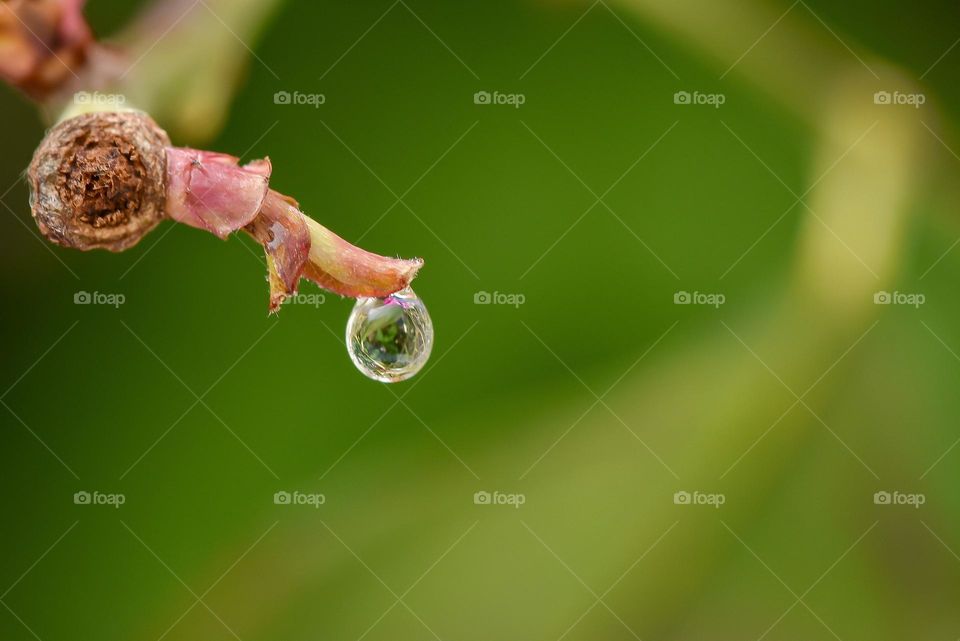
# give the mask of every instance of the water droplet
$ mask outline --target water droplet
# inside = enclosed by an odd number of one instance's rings
[[[433,326],[428,311],[420,298],[409,287],[384,298],[358,298],[347,323],[346,334],[347,349],[352,361],[360,372],[372,379],[387,383],[399,382],[410,378],[420,371],[430,357],[433,341]]]

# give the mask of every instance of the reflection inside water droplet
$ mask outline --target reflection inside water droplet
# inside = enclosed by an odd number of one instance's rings
[[[409,287],[384,298],[358,298],[347,323],[346,334],[347,349],[352,361],[360,372],[372,379],[389,383],[403,381],[415,375],[425,364],[429,358],[433,342],[433,325],[425,305]]]

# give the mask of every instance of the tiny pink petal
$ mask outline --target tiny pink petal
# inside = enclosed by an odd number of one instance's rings
[[[324,288],[344,296],[357,297],[384,297],[408,286],[424,263],[421,259],[401,259],[381,256],[364,250],[349,243],[315,221],[307,218],[311,239],[310,257],[303,275]]]
[[[270,189],[260,213],[246,229],[264,248],[267,255],[270,289],[270,311],[275,312],[286,298],[296,293],[298,284],[308,259],[311,245],[310,233],[302,213],[284,196]]]
[[[183,148],[167,148],[167,213],[174,220],[212,233],[223,239],[233,232],[251,223],[260,211],[268,191],[271,166],[269,159],[258,160],[243,166],[238,165],[239,159],[229,155]]]

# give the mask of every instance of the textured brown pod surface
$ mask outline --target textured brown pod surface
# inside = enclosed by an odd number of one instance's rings
[[[169,136],[148,116],[138,111],[88,113],[63,121],[50,130],[35,153],[28,172],[32,215],[44,237],[57,244],[83,250],[99,248],[120,252],[134,245],[165,217],[166,147],[170,145]]]

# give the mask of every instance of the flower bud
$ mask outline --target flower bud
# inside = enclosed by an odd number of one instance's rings
[[[100,248],[118,252],[133,246],[165,217],[166,147],[171,144],[166,133],[147,115],[138,111],[89,113],[65,120],[50,130],[36,151],[28,171],[32,214],[40,230],[48,240],[63,246],[84,250]]]

